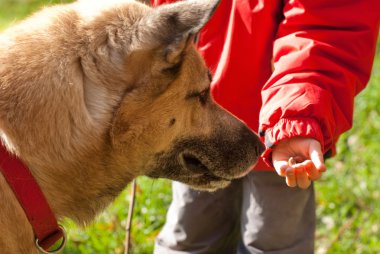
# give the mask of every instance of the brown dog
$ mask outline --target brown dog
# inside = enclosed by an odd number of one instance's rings
[[[219,1],[203,0],[191,0],[154,8],[130,0],[86,1],[46,8],[0,35],[0,137],[7,150],[15,154],[26,164],[38,183],[57,218],[69,217],[80,223],[88,222],[115,198],[132,179],[140,175],[168,178],[186,183],[200,189],[212,190],[228,185],[232,179],[243,176],[251,165],[255,163],[263,148],[259,138],[241,122],[215,104],[210,96],[209,88],[211,79],[210,73],[192,43],[194,36],[208,20]],[[36,253],[32,228],[23,210],[6,181],[0,172],[0,254],[27,254]]]

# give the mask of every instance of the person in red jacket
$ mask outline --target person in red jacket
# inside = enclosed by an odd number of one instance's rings
[[[380,21],[380,2],[376,0],[359,1],[339,0],[222,0],[214,15],[199,36],[198,47],[213,75],[211,93],[217,102],[242,120],[253,130],[259,132],[267,147],[262,157],[265,162],[260,161],[248,176],[231,184],[228,188],[211,193],[196,191],[183,184],[173,182],[173,200],[168,212],[166,223],[156,240],[154,254],[201,253],[279,253],[283,254],[314,253],[315,210],[314,191],[311,182],[320,178],[325,169],[324,159],[335,154],[335,144],[341,134],[352,127],[354,98],[368,82],[373,62]],[[174,0],[152,0],[153,6]],[[292,156],[296,161],[295,165],[288,161]],[[273,173],[273,167],[280,177]]]

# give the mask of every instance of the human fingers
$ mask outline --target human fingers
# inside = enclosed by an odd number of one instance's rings
[[[296,177],[294,168],[288,167],[285,172],[286,180],[286,184],[290,187],[296,187],[297,185]]]
[[[295,170],[296,181],[299,188],[305,189],[309,187],[311,183],[310,179],[309,178],[305,169],[305,166],[302,164],[298,164],[294,166]]]
[[[316,141],[315,141],[311,143],[309,149],[310,158],[314,165],[314,166],[318,172],[324,172],[326,171],[326,167],[324,163],[324,160],[322,151],[320,143]]]
[[[303,162],[302,163],[309,179],[314,181],[319,179],[321,177],[322,173],[323,172],[318,171],[318,170],[315,166],[311,160],[307,160]]]
[[[285,160],[274,160],[273,163],[273,165],[276,171],[279,176],[285,177],[285,173],[287,169],[289,166],[287,161]]]

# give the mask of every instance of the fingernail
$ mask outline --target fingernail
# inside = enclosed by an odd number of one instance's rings
[[[286,173],[287,176],[293,176],[295,173],[293,169],[291,168],[287,168],[285,173]]]

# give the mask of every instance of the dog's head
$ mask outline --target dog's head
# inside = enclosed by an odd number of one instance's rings
[[[211,16],[219,1],[203,0],[189,0],[161,6],[156,8],[138,8],[133,12],[138,18],[128,29],[128,36],[121,37],[116,35],[121,31],[115,31],[113,39],[109,39],[108,45],[124,43],[123,47],[111,49],[114,51],[123,50],[121,74],[128,84],[121,102],[115,110],[109,134],[110,138],[110,161],[121,170],[126,166],[139,174],[172,179],[186,183],[196,188],[212,190],[227,185],[231,180],[245,175],[247,171],[257,160],[264,148],[258,137],[246,125],[216,104],[210,94],[211,74],[194,46],[194,38]],[[117,56],[112,64],[119,62]]]

